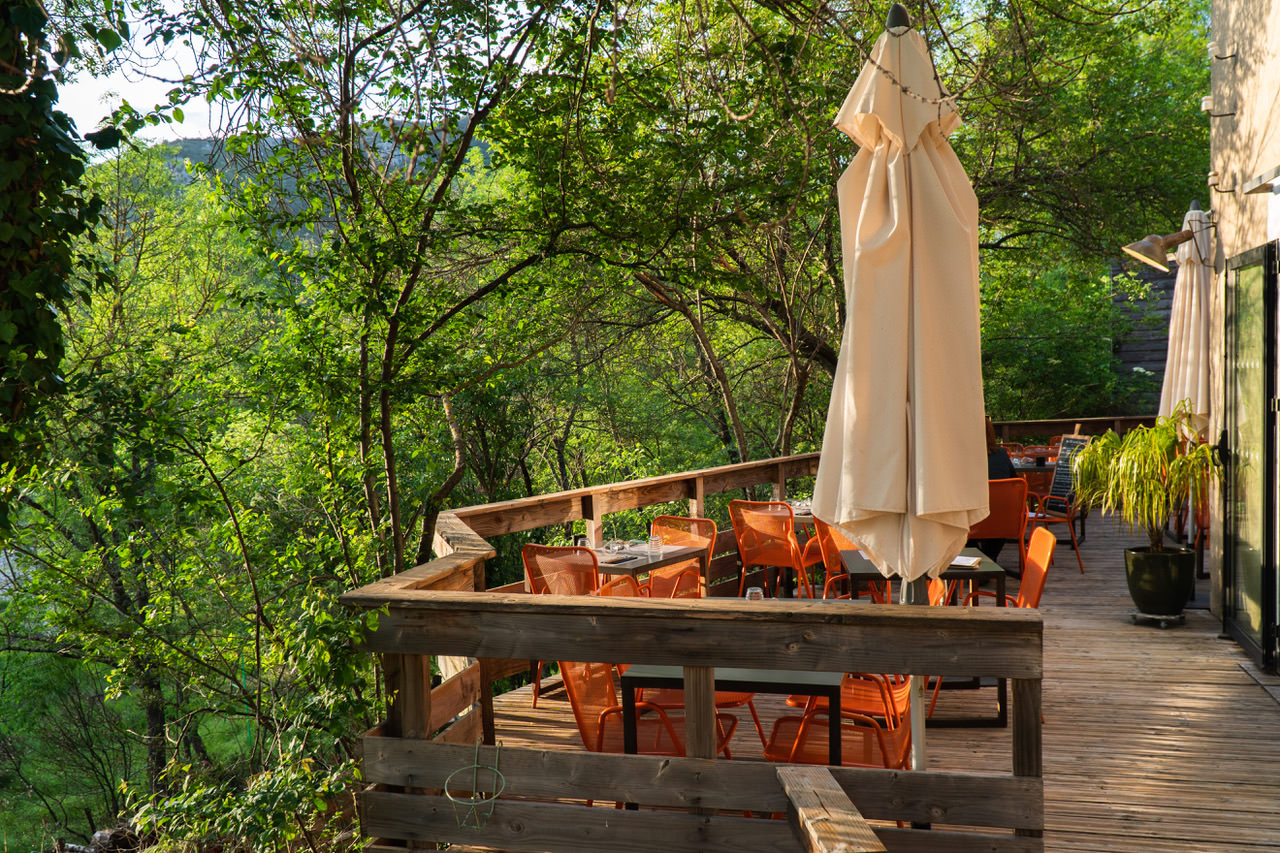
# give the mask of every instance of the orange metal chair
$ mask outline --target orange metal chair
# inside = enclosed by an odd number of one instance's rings
[[[1023,572],[1026,557],[1025,546],[1025,535],[1028,518],[1027,505],[1028,486],[1026,480],[1020,477],[1005,479],[989,480],[989,495],[990,515],[969,529],[969,540],[994,539],[1012,540],[1017,543],[1019,560],[1019,572]]]
[[[895,704],[885,683],[876,676],[848,675],[845,682],[863,682],[850,690],[856,695],[867,698],[871,714],[845,708],[843,704],[850,692],[842,692],[841,734],[844,765],[907,769],[910,751],[909,692],[904,703]],[[780,717],[773,725],[763,756],[769,760],[796,763],[827,764],[830,718],[829,709],[815,700],[808,703],[803,714]]]
[[[1024,447],[1021,443],[1011,442],[1000,442],[1000,446],[1012,457],[1020,457],[1025,455],[1024,451]]]
[[[1076,555],[1080,571],[1083,575],[1084,569],[1075,531],[1076,509],[1073,499],[1050,495],[1034,495],[1035,501],[1034,507],[1027,512],[1028,523],[1033,529],[1037,526],[1046,527],[1050,524],[1065,524],[1068,529],[1073,549]]]
[[[818,547],[801,548],[794,531],[794,514],[791,506],[784,501],[757,501],[733,500],[728,506],[742,565],[742,571],[738,595],[742,595],[745,589],[747,576],[754,567],[774,567],[779,570],[774,583],[774,597],[781,585],[782,569],[790,568],[795,571],[800,589],[810,598],[814,598],[814,589],[808,574],[808,567],[824,562]]]
[[[1006,607],[1019,607],[1038,608],[1051,562],[1056,548],[1057,539],[1047,528],[1041,527],[1034,530],[1027,550],[1026,563],[1021,579],[1017,596],[1005,596]],[[969,593],[964,600],[964,605],[970,605],[981,597],[997,598],[994,591],[976,590]],[[927,715],[932,716],[943,679],[939,676],[935,683]]]
[[[754,694],[749,692],[715,691],[714,706],[718,709],[746,707],[750,713],[755,727],[763,745],[765,737],[759,716],[753,702]],[[684,705],[683,691],[679,689],[658,688],[637,691],[637,700],[643,700],[666,711],[683,709]],[[601,586],[597,594],[603,596],[619,596],[642,597],[646,592],[631,576],[619,576]],[[621,664],[617,666],[619,673],[625,672],[627,664]]]
[[[548,546],[529,543],[523,546],[521,554],[530,591],[535,594],[579,595],[593,593],[599,586],[598,558],[592,549],[579,546]]]
[[[709,565],[718,531],[714,520],[702,518],[662,515],[654,518],[651,524],[651,535],[660,536],[664,544],[684,545],[705,548],[705,558],[693,558],[687,561],[658,569],[650,573],[647,586],[649,596],[653,598],[696,598],[702,595],[703,564]]]
[[[822,598],[827,599],[852,597],[852,582],[845,568],[839,552],[846,550],[858,550],[856,546],[847,538],[841,530],[815,517],[815,536],[826,572]],[[886,580],[869,584],[868,590],[873,601],[877,603],[887,603],[891,597],[891,581]],[[835,591],[838,586],[844,586],[844,592]]]
[[[1027,551],[1027,564],[1016,596],[1005,595],[1006,607],[1017,607],[1038,608],[1051,562],[1056,548],[1057,539],[1047,528],[1041,527],[1033,531]],[[981,597],[996,597],[996,592],[976,589],[965,598],[966,605]]]
[[[589,548],[573,546],[569,547],[547,546],[527,542],[522,549],[522,559],[530,592],[536,594],[583,595],[595,592],[599,585],[598,561],[595,552]],[[532,662],[533,678],[532,707],[536,707],[539,698],[543,661]]]

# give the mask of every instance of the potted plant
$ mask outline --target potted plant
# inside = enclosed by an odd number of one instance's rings
[[[1149,546],[1125,549],[1127,587],[1140,615],[1159,618],[1162,626],[1179,617],[1194,588],[1195,551],[1165,543],[1165,531],[1172,516],[1200,493],[1217,466],[1210,446],[1194,439],[1190,416],[1183,403],[1169,417],[1158,417],[1154,426],[1133,428],[1122,439],[1113,430],[1094,439],[1076,455],[1073,464],[1077,505],[1100,508],[1107,513],[1117,512],[1131,530],[1140,528],[1147,534]]]

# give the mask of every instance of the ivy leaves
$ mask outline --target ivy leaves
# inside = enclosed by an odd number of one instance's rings
[[[100,270],[90,267],[88,279],[77,273],[76,239],[91,232],[99,216],[101,202],[78,189],[85,166],[84,156],[74,140],[70,121],[52,108],[57,98],[54,81],[41,71],[46,43],[46,18],[36,0],[17,0],[0,9],[0,86],[7,94],[0,98],[0,151],[5,152],[0,170],[0,267],[6,270],[7,286],[0,295],[0,468],[21,463],[25,446],[36,439],[34,416],[42,399],[64,389],[60,366],[64,351],[62,317],[77,297],[86,298],[91,285],[102,276]],[[8,527],[8,494],[0,491],[0,531]]]

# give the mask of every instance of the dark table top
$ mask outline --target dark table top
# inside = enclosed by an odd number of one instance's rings
[[[618,553],[610,553],[600,549],[594,549],[599,562],[599,570],[600,574],[637,576],[661,567],[706,556],[706,549],[697,546],[663,545],[661,557],[650,555],[643,548],[635,550],[628,549]],[[608,562],[612,560],[620,560],[617,562]]]
[[[966,548],[961,551],[960,556],[980,559],[978,565],[972,568],[954,565],[943,571],[940,576],[946,580],[957,580],[993,578],[1003,579],[1005,575],[1004,569],[976,548]],[[885,578],[870,560],[866,558],[863,552],[856,550],[841,550],[842,564],[854,580],[880,580]]]
[[[716,667],[714,673],[716,688],[730,691],[767,692],[775,687],[787,693],[802,693],[809,688],[816,691],[838,689],[842,683],[843,673],[768,669]],[[624,688],[628,686],[678,687],[683,686],[683,666],[637,664],[628,668],[621,678]]]

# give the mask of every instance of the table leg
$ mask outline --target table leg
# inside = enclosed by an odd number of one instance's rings
[[[842,766],[842,709],[841,688],[828,694],[829,724],[829,763],[834,766]]]
[[[634,754],[638,753],[637,719],[635,697],[635,688],[623,677],[621,681],[621,689],[623,712],[623,726],[624,754]],[[626,810],[638,810],[638,803],[625,803]]]
[[[997,726],[1005,728],[1008,724],[1008,686],[1006,678],[999,678],[997,686]],[[1006,578],[1003,573],[997,577],[997,602],[1000,607],[1006,606]]]
[[[635,689],[629,685],[624,676],[621,682],[621,688],[623,712],[623,726],[624,754],[636,754],[638,750],[637,725],[635,697]]]

